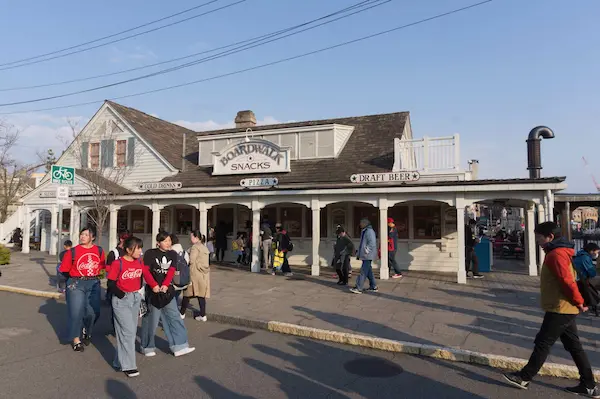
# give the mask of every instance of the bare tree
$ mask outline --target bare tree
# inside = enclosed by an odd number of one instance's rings
[[[87,210],[88,219],[97,227],[97,238],[101,239],[110,213],[110,205],[114,203],[117,196],[130,192],[122,185],[132,171],[134,160],[138,158],[141,150],[141,144],[136,140],[131,141],[117,137],[124,131],[114,121],[102,121],[82,132],[77,121],[69,119],[68,123],[73,135],[73,141],[68,150],[73,158],[76,166],[76,174],[84,179],[86,190],[86,197],[91,197],[92,201],[74,201],[81,208]],[[127,145],[126,150],[118,147],[122,145]]]
[[[17,147],[21,133],[21,131],[13,125],[3,120],[0,120],[0,223],[4,223],[10,214],[10,209],[11,205],[15,205],[20,197],[24,195],[30,190],[34,188],[30,186],[30,182],[31,174],[45,164],[42,162],[37,162],[29,164],[21,162],[14,157],[14,154],[18,153]]]

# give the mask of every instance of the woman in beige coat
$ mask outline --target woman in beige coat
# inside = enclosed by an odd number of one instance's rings
[[[191,241],[193,245],[190,250],[190,285],[183,293],[183,297],[180,310],[181,317],[185,319],[185,314],[191,298],[198,298],[200,309],[199,315],[195,316],[195,320],[202,321],[207,321],[206,312],[206,298],[210,298],[210,288],[209,261],[210,253],[206,245],[206,237],[202,235],[199,231],[195,231],[190,234]]]

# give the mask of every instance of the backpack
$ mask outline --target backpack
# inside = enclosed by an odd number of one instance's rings
[[[180,251],[177,255],[177,259],[175,267],[176,267],[176,271],[175,275],[173,279],[173,284],[181,287],[186,286],[190,284],[190,270],[189,265],[185,258],[185,253]]]
[[[281,234],[281,236],[279,244],[279,248],[288,252],[292,252],[294,247],[294,246],[288,234],[287,233],[285,234]]]

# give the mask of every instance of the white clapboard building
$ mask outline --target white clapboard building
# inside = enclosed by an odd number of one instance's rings
[[[210,225],[226,229],[230,241],[238,231],[252,231],[254,245],[258,245],[259,225],[266,217],[270,223],[281,222],[295,242],[289,263],[310,265],[314,275],[331,261],[336,225],[343,225],[358,245],[360,218],[368,217],[379,237],[387,237],[387,217],[395,219],[400,237],[397,261],[405,269],[456,273],[458,282],[466,282],[464,251],[465,207],[475,203],[498,201],[525,208],[529,238],[527,248],[529,273],[535,275],[538,269],[532,230],[536,221],[551,218],[554,192],[565,188],[564,178],[480,180],[460,157],[459,135],[414,139],[408,112],[258,126],[251,110],[238,113],[235,128],[215,131],[196,132],[107,100],[58,161],[58,165],[73,167],[76,171],[75,183],[70,189],[70,200],[64,207],[60,227],[55,186],[48,175],[36,189],[23,198],[21,209],[3,225],[2,233],[5,237],[17,226],[25,227],[23,252],[30,251],[29,241],[40,242],[40,250],[56,253],[59,239],[76,238],[78,229],[89,222],[88,214],[94,206],[90,184],[95,184],[112,193],[105,236],[101,240],[103,247],[117,245],[117,231],[127,229],[143,239],[146,248],[154,246],[153,237],[161,227],[180,235],[184,247],[189,244],[189,233],[193,228],[205,233]],[[384,238],[380,256],[387,260],[387,246]],[[381,278],[388,278],[387,261],[380,270]],[[253,271],[259,271],[258,257],[254,256]]]

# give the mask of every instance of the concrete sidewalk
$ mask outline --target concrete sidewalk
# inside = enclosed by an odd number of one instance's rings
[[[468,285],[455,284],[455,276],[420,272],[407,272],[402,280],[379,281],[379,293],[350,294],[347,289],[337,286],[330,269],[322,269],[323,277],[310,277],[307,269],[296,268],[296,274],[290,278],[252,273],[232,267],[211,265],[211,297],[208,302],[208,313],[262,320],[273,320],[310,327],[373,336],[395,340],[452,347],[480,352],[527,359],[531,352],[534,339],[542,320],[543,313],[539,308],[538,278],[516,273],[498,272],[487,274],[485,279],[470,281]],[[53,275],[55,258],[33,254],[27,256],[17,253],[13,255],[14,264],[0,268],[3,273],[0,284],[46,291],[54,291]],[[580,333],[593,367],[600,367],[600,333],[596,331],[600,323],[600,318],[584,315],[579,318]],[[572,365],[569,354],[557,342],[548,361]]]

